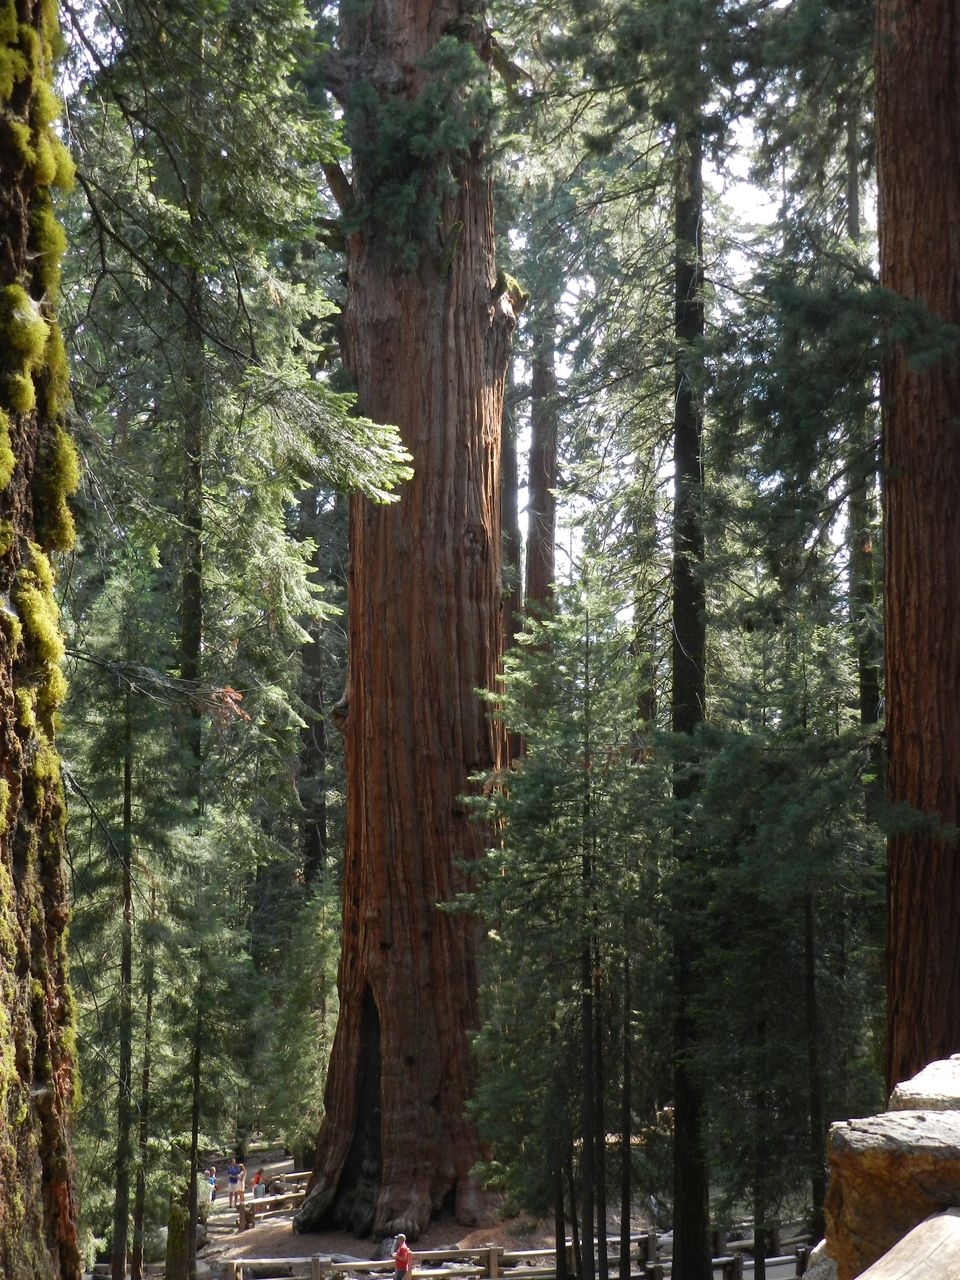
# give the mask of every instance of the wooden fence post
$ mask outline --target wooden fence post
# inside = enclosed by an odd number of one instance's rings
[[[313,1255],[310,1260],[310,1280],[323,1280],[322,1262],[319,1256]]]

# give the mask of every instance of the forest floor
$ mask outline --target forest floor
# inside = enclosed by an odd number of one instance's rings
[[[251,1229],[240,1232],[229,1218],[215,1219],[211,1222],[207,1241],[200,1251],[200,1257],[209,1264],[243,1257],[256,1258],[264,1257],[279,1258],[342,1255],[369,1260],[378,1250],[381,1240],[359,1238],[344,1232],[295,1233],[291,1216],[264,1219]],[[553,1219],[538,1221],[526,1216],[503,1218],[492,1225],[478,1228],[467,1228],[450,1219],[437,1219],[416,1242],[411,1241],[413,1252],[445,1248],[469,1248],[490,1244],[512,1249],[553,1247]],[[266,1153],[262,1159],[252,1157],[246,1161],[249,1182],[252,1172],[262,1164],[267,1178],[292,1170],[293,1162],[277,1153]],[[226,1191],[221,1189],[215,1203],[218,1210],[226,1201]]]

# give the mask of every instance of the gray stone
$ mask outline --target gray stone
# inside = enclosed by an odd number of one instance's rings
[[[910,1079],[897,1085],[891,1094],[888,1106],[888,1110],[934,1110],[938,1111],[960,1109],[960,1053],[948,1058],[932,1062]]]
[[[803,1280],[837,1280],[837,1269],[835,1260],[828,1253],[825,1239],[812,1249],[803,1276]]]

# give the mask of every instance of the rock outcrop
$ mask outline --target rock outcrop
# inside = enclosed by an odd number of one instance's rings
[[[960,1054],[948,1060],[934,1063],[893,1091],[890,1111],[876,1116],[836,1123],[830,1129],[827,1151],[829,1179],[825,1208],[826,1224],[826,1253],[836,1261],[838,1280],[855,1280],[921,1223],[944,1210],[960,1207]],[[951,1216],[943,1231],[958,1231]]]
[[[887,1110],[930,1110],[939,1111],[960,1109],[960,1054],[955,1054],[948,1059],[932,1062],[909,1080],[896,1085],[890,1097]]]

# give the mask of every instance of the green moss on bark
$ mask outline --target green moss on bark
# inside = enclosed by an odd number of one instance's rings
[[[73,1087],[73,1015],[67,982],[63,788],[53,729],[67,685],[60,667],[63,652],[49,551],[68,547],[74,538],[67,501],[79,478],[78,459],[65,429],[69,378],[63,341],[54,319],[65,238],[53,211],[52,189],[72,185],[74,166],[52,127],[58,108],[52,85],[53,60],[60,46],[56,0],[0,0],[0,184],[5,200],[0,215],[0,1274],[7,1280],[78,1280],[81,1271],[67,1135]]]

